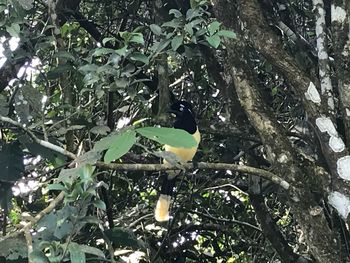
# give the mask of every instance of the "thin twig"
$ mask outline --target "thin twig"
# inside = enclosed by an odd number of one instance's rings
[[[24,232],[28,230],[42,218],[46,215],[50,213],[63,199],[65,194],[63,191],[54,199],[53,199],[47,207],[39,212],[31,221],[24,225],[22,229],[16,233],[20,232]]]
[[[152,217],[153,215],[153,213],[148,213],[150,214],[146,214],[141,217],[140,217],[129,225],[129,228],[131,228],[135,226],[141,221],[149,217]]]
[[[238,191],[242,194],[248,196],[248,193],[245,192],[238,187],[232,184],[222,184],[224,185],[219,185],[211,187],[205,188],[202,190],[212,190],[219,189],[227,187],[229,187],[233,188]]]
[[[48,214],[63,200],[65,194],[64,194],[63,190],[57,197],[50,202],[50,203],[46,208],[42,210],[19,230],[9,235],[4,237],[3,239],[1,238],[0,237],[0,242],[2,242],[7,239],[16,237],[22,234],[26,235],[26,233],[29,233],[31,227],[41,220],[44,216]],[[26,238],[28,244],[28,239],[26,236]]]
[[[80,107],[78,105],[78,108],[71,114],[65,118],[54,123],[47,129],[49,131],[54,130],[52,129],[59,125],[65,122],[73,117],[78,114],[81,113],[80,110],[81,109],[87,108],[89,106],[96,100],[94,99],[89,100],[85,105],[84,105]]]
[[[185,210],[187,211],[191,213],[192,213],[205,217],[214,221],[224,222],[227,223],[231,223],[240,225],[249,227],[260,232],[262,232],[262,230],[258,227],[249,223],[233,219],[217,218],[208,214],[197,211],[191,210]]]

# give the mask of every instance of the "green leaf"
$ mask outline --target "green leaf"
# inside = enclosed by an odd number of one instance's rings
[[[17,1],[21,6],[23,9],[28,10],[32,9],[33,7],[34,0],[17,0]]]
[[[58,177],[58,182],[63,182],[65,184],[71,184],[75,181],[79,174],[79,171],[80,167],[73,167],[75,168],[67,169],[62,169]]]
[[[118,72],[116,68],[110,65],[106,64],[104,65],[103,65],[99,67],[98,68],[96,72],[98,74],[102,74],[100,73],[107,75],[115,75],[113,76],[117,75],[117,71]]]
[[[144,39],[142,33],[132,33],[129,42],[141,44],[143,45],[144,43]]]
[[[89,64],[82,66],[79,68],[79,72],[80,71],[86,74],[87,73],[92,72],[96,72],[98,70],[99,66],[95,64]]]
[[[79,170],[79,175],[82,182],[86,183],[93,182],[92,175],[95,169],[95,167],[89,164],[85,164],[81,166]]]
[[[86,216],[82,219],[83,221],[84,222],[88,224],[93,224],[97,225],[101,223],[101,221],[97,218],[94,216]]]
[[[158,36],[160,36],[162,34],[162,30],[161,27],[155,24],[151,24],[150,27],[150,29],[153,33],[154,34]]]
[[[159,53],[163,51],[163,50],[167,48],[167,47],[171,42],[171,40],[169,39],[165,39],[160,42],[155,44],[155,45],[151,48],[155,50],[155,53]]]
[[[203,15],[201,11],[200,13],[200,9],[189,9],[186,13],[186,19],[187,21],[191,21],[193,18],[198,17],[202,15]]]
[[[111,146],[111,145],[118,136],[120,136],[120,133],[113,133],[108,136],[103,138],[94,144],[93,150],[98,151],[103,151],[110,148]]]
[[[134,52],[130,57],[131,60],[135,61],[139,61],[147,65],[149,64],[149,58],[145,55],[139,52]]]
[[[236,36],[235,32],[228,30],[220,30],[217,34],[222,37],[232,38],[236,38]]]
[[[115,53],[121,56],[125,56],[127,52],[127,47],[125,44],[125,46],[121,48],[114,51]]]
[[[111,240],[114,245],[114,247],[131,247],[135,249],[139,249],[143,247],[143,245],[141,241],[137,239],[136,235],[135,235],[131,229],[119,227],[114,227],[116,228],[106,230],[105,233],[110,240]]]
[[[47,214],[44,216],[42,218],[38,223],[37,225],[37,229],[43,228],[44,227],[48,230],[46,231],[53,233],[56,228],[58,219],[56,214],[55,211],[50,212],[52,213]]]
[[[113,142],[112,147],[108,149],[104,157],[104,162],[108,163],[121,157],[129,151],[136,141],[136,133],[133,131],[129,130],[121,134],[117,137],[115,139]]]
[[[93,204],[95,207],[105,211],[106,209],[106,205],[102,200],[98,199],[99,200],[95,200],[93,203]]]
[[[31,262],[42,263],[47,263],[51,262],[49,260],[42,251],[37,250],[33,250],[35,251],[32,251],[30,255],[29,256],[29,257],[31,261]]]
[[[100,79],[96,73],[87,73],[84,77],[83,82],[84,82],[86,86],[91,85],[92,85],[99,82],[100,80]],[[95,92],[98,94],[99,94],[99,91]]]
[[[10,236],[5,238],[2,237],[0,240],[0,255],[1,259],[2,257],[7,258],[1,261],[3,262],[12,262],[18,259],[23,259],[28,257],[28,250],[26,242],[24,235],[20,235],[14,237]],[[19,262],[21,261],[16,261]]]
[[[216,34],[209,37],[207,35],[206,38],[207,41],[212,47],[217,48],[218,48],[218,45],[219,47],[221,41],[220,37]]]
[[[277,87],[273,87],[271,91],[272,96],[275,96],[278,92],[278,87],[276,86]]]
[[[174,37],[171,42],[172,50],[175,51],[182,45],[183,41],[183,37],[182,35],[178,35]]]
[[[131,77],[136,70],[136,68],[133,64],[129,63],[124,67],[123,67],[120,73],[120,76],[123,77]]]
[[[13,37],[19,37],[20,28],[19,24],[16,24],[14,23],[9,26],[6,26],[6,31]]]
[[[191,23],[187,24],[185,24],[185,28],[184,26],[186,32],[192,37],[194,33],[193,28]]]
[[[128,86],[129,82],[130,81],[126,78],[117,78],[119,79],[115,79],[111,86],[111,89],[112,91],[120,88],[124,88]],[[114,86],[114,90],[113,88]]]
[[[15,224],[19,224],[22,218],[20,213],[18,212],[20,211],[12,210],[8,213],[10,214],[8,215],[11,221],[11,223]]]
[[[218,31],[221,25],[221,23],[217,21],[213,21],[215,22],[210,23],[208,27],[208,29],[210,36],[214,35],[215,32]]]
[[[206,21],[202,18],[198,18],[194,20],[193,20],[189,23],[192,27],[196,27],[195,26],[200,24]],[[206,31],[206,28],[202,28],[202,29]]]
[[[50,70],[47,74],[47,78],[51,80],[61,77],[62,75],[66,75],[66,73],[74,69],[71,65],[65,64],[61,64],[56,67]]]
[[[61,184],[51,184],[49,185],[48,186],[48,190],[57,190],[62,191],[67,189]]]
[[[86,245],[80,245],[80,249],[85,253],[87,254],[91,254],[97,256],[101,258],[105,258],[105,256],[103,252],[101,250],[94,247],[93,247]]]
[[[99,125],[97,126],[96,126],[90,129],[90,132],[94,134],[102,135],[106,135],[110,132],[110,128],[108,126],[104,125]]]
[[[197,44],[197,40],[196,36],[192,36],[190,41],[195,44]],[[186,50],[184,51],[186,52]],[[187,46],[187,48],[188,48],[188,47]],[[186,54],[187,53],[185,53],[185,54]]]
[[[107,44],[105,43],[112,42],[114,44],[116,40],[114,37],[107,37],[109,38],[105,38],[102,40],[102,44],[105,45]]]
[[[207,30],[204,28],[202,28],[196,32],[195,35],[197,37],[201,36],[205,34],[206,34]]]
[[[8,8],[7,7],[7,6],[2,4],[0,4],[0,13],[1,13]]]
[[[92,55],[93,56],[101,56],[113,53],[116,51],[114,49],[106,48],[102,48],[104,47],[100,48],[95,49],[95,50]]]
[[[181,27],[182,23],[179,19],[173,19],[173,20],[166,22],[161,25],[162,27],[166,27],[175,28],[175,29]]]
[[[65,59],[69,61],[75,61],[75,57],[70,53],[66,51],[60,51],[56,53],[52,56],[55,58],[61,58]]]
[[[57,212],[57,216],[56,227],[54,230],[54,236],[58,238],[58,239],[62,239],[73,233],[72,232],[74,227],[72,221],[68,220],[74,215],[77,213],[77,208],[67,205]],[[66,203],[67,201],[67,196],[65,199]]]
[[[173,16],[177,18],[182,17],[182,13],[178,10],[176,9],[173,9],[169,10],[169,12],[170,16],[171,14],[175,15]]]
[[[85,254],[82,250],[80,245],[74,242],[71,242],[69,245],[68,249],[69,249],[71,263],[84,263],[86,262],[86,258]]]
[[[184,130],[180,129],[161,127],[145,127],[143,128],[139,128],[135,130],[136,132],[145,137],[149,139],[153,140],[162,144],[166,144],[175,147],[180,147],[189,148],[194,147],[198,144],[197,143],[193,136]]]
[[[111,135],[102,139],[94,145],[94,150],[101,151],[108,149],[106,153],[104,158],[105,162],[109,162],[111,161],[119,158],[129,151],[130,149],[136,141],[136,134],[135,132],[131,130],[124,131],[126,132]]]

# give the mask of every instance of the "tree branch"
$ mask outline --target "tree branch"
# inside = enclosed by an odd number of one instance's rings
[[[229,170],[234,170],[234,171],[257,175],[273,182],[285,189],[288,190],[290,186],[289,183],[270,172],[265,170],[247,166],[233,164],[221,163],[208,163],[200,162],[197,167],[191,163],[187,163],[182,165],[184,169],[192,169],[196,168],[201,169]],[[97,162],[96,165],[97,167],[113,170],[136,171],[157,171],[172,170],[179,169],[175,166],[172,166],[168,164],[120,164],[114,163],[108,164],[101,162]],[[0,116],[0,121],[6,122],[11,124],[24,130],[31,138],[35,142],[42,146],[64,155],[72,159],[76,159],[78,157],[76,155],[56,145],[46,141],[40,139],[36,137],[34,133],[20,123],[9,118],[8,117]]]
[[[261,229],[257,226],[251,224],[247,222],[237,220],[233,219],[217,218],[212,216],[208,214],[197,211],[191,210],[186,210],[190,213],[196,214],[198,215],[214,221],[218,221],[218,222],[235,224],[248,227],[260,232],[262,232],[262,229]]]
[[[271,181],[275,183],[283,188],[287,190],[290,188],[290,184],[276,175],[268,171],[248,166],[240,165],[225,163],[210,163],[200,162],[195,165],[192,163],[188,163],[182,164],[182,167],[187,170],[188,169],[197,169],[220,170],[231,170],[243,173],[255,175]],[[138,164],[112,163],[108,164],[101,162],[97,162],[96,165],[98,167],[112,170],[127,171],[154,171],[177,170],[179,167],[168,164]]]
[[[36,137],[34,133],[20,123],[9,118],[8,117],[0,116],[0,121],[8,123],[20,128],[26,132],[34,142],[35,142],[46,148],[50,149],[61,154],[70,158],[71,159],[76,159],[77,157],[76,155],[68,151],[63,148],[51,143],[47,141],[42,140]]]
[[[313,169],[314,165],[312,163],[302,159],[293,148],[280,124],[277,121],[270,109],[264,102],[257,87],[255,74],[247,59],[249,55],[246,41],[242,32],[232,14],[236,11],[233,6],[234,1],[230,0],[215,0],[214,10],[217,15],[221,17],[224,25],[229,28],[235,28],[243,35],[242,38],[235,41],[226,40],[225,43],[228,51],[228,55],[226,59],[226,68],[230,68],[239,100],[247,115],[250,122],[259,134],[265,147],[268,158],[271,163],[279,169],[279,174],[288,180],[295,187],[291,187],[289,193],[289,203],[296,218],[301,227],[306,234],[307,242],[312,253],[319,262],[340,262],[339,241],[329,227],[322,209],[317,213],[313,212],[319,208],[319,205],[310,189],[310,183],[305,178],[305,173],[313,180],[318,180]],[[241,14],[240,15],[248,25],[257,31],[252,30],[248,33],[253,36],[254,44],[260,49],[269,54],[271,59],[271,53],[274,55],[273,60],[277,63],[284,63],[285,59],[282,55],[284,49],[279,49],[279,40],[274,36],[270,36],[270,30],[266,24],[257,0],[239,0]],[[288,68],[284,69],[297,80],[300,81],[302,75],[296,76]],[[318,104],[306,102],[314,109],[318,108]],[[304,100],[308,100],[303,93],[300,93]],[[299,72],[301,70],[296,67],[295,70]],[[300,74],[306,75],[302,71]],[[280,56],[275,57],[276,53]],[[315,110],[314,114],[318,114]]]
[[[57,197],[53,199],[47,207],[42,210],[33,218],[20,229],[20,230],[6,236],[2,239],[0,237],[0,244],[1,246],[1,242],[6,242],[6,239],[12,238],[17,236],[21,234],[25,234],[24,235],[29,231],[31,227],[40,221],[44,216],[48,214],[63,200],[65,193],[62,191]],[[26,237],[26,239],[29,245],[30,242],[28,242],[28,237]]]
[[[329,202],[337,211],[342,217],[347,218],[350,213],[348,210],[344,211],[339,208],[336,200],[339,193],[343,200],[350,203],[350,170],[347,168],[350,164],[350,157],[349,152],[338,132],[332,116],[328,114],[325,102],[319,94],[317,86],[312,80],[297,64],[294,59],[284,50],[282,45],[277,37],[269,27],[257,0],[238,0],[239,4],[240,16],[246,24],[249,31],[249,36],[253,45],[285,78],[293,87],[298,96],[302,102],[309,119],[309,123],[313,128],[321,145],[321,149],[329,170],[332,176],[332,188],[328,186],[324,188],[328,195]],[[228,0],[231,4],[232,0]]]
[[[35,224],[43,217],[48,214],[63,200],[65,194],[63,191],[54,199],[53,199],[47,207],[39,212],[35,217],[33,217],[35,218],[25,225],[24,226],[20,231],[21,232],[25,231],[30,228]]]
[[[346,139],[346,144],[350,150],[350,81],[349,52],[349,19],[344,19],[340,16],[337,16],[334,11],[332,16],[331,14],[332,44],[332,48],[334,51],[334,58],[336,62],[334,64],[336,76],[337,84],[337,89],[339,93],[340,101],[339,105],[342,112],[342,120],[345,127],[344,131]],[[331,10],[339,12],[345,11],[347,15],[350,14],[350,2],[347,0],[340,1],[331,1],[332,3]]]
[[[281,262],[285,263],[298,262],[312,262],[297,254],[293,252],[293,248],[288,244],[283,235],[268,211],[267,206],[266,208],[264,197],[260,195],[249,194],[250,202],[254,208],[257,219],[261,227],[262,231],[271,243],[274,248],[280,256]]]
[[[329,114],[334,118],[335,103],[334,103],[332,83],[331,84],[330,73],[329,58],[327,48],[326,23],[325,18],[326,12],[324,8],[323,0],[313,0],[313,4],[314,6],[317,19],[316,20],[316,39],[318,55],[319,77],[320,79],[321,93],[325,98],[327,100],[327,104],[326,108]]]

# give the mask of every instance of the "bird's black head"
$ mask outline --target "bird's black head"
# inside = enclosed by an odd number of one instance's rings
[[[183,129],[190,133],[190,134],[194,134],[195,133],[197,129],[197,125],[195,119],[195,115],[192,108],[191,104],[185,101],[177,101],[171,105],[169,112],[175,114],[176,118],[175,122],[174,123],[174,128]]]

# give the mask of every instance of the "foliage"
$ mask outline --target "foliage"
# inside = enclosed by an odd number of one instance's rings
[[[234,164],[245,165],[279,173],[279,169],[270,162],[270,148],[265,146],[240,107],[234,91],[229,68],[223,69],[229,51],[227,45],[247,38],[247,34],[224,27],[224,18],[214,16],[213,7],[209,1],[162,1],[161,8],[151,1],[85,1],[0,0],[0,116],[10,118],[12,122],[3,120],[0,124],[0,199],[3,236],[0,240],[0,261],[15,262],[174,262],[279,262],[281,256],[267,233],[253,198],[258,196],[271,224],[276,227],[293,254],[312,258],[309,245],[304,241],[301,227],[295,219],[285,195],[278,186],[254,176],[232,170],[201,170],[187,171],[178,177],[170,223],[155,223],[153,212],[158,195],[160,173],[144,171],[120,171],[103,168],[99,164],[142,164],[159,163],[163,145],[190,148],[197,144],[192,136],[183,130],[171,128],[170,115],[165,121],[159,111],[160,80],[168,79],[170,98],[187,100],[193,105],[202,135],[200,147],[194,161]],[[281,74],[272,67],[271,62],[250,46],[245,59],[256,75],[247,77],[256,80],[262,100],[281,126],[287,131],[285,137],[297,148],[302,160],[321,155],[314,135],[307,129],[308,123],[299,98]],[[292,41],[276,25],[280,19],[294,23],[293,31],[305,41],[312,42],[314,37],[312,7],[304,1],[280,1],[264,7],[264,11],[284,48],[311,74],[315,74],[317,66],[313,52]],[[324,202],[315,185],[315,195],[320,204]],[[166,72],[161,72],[158,67],[162,63],[168,67]],[[241,22],[239,16],[231,18],[237,23]],[[52,14],[56,15],[57,21],[52,21]],[[29,224],[30,230],[22,227]]]

